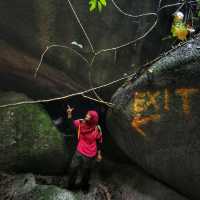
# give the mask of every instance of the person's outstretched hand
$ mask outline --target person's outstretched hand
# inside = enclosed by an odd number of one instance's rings
[[[67,105],[67,109],[66,110],[68,118],[71,118],[72,116],[72,112],[74,109],[75,108],[71,108],[69,105]]]

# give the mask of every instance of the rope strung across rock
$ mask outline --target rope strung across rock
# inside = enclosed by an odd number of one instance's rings
[[[176,6],[181,4],[183,3],[170,4],[160,7],[162,2],[162,0],[159,1],[159,4],[157,13],[146,13],[140,14],[135,16],[124,11],[118,6],[114,0],[111,0],[111,1],[116,9],[122,14],[129,17],[136,18],[152,15],[152,16],[156,17],[156,19],[152,26],[141,36],[133,40],[119,46],[118,46],[111,48],[106,49],[102,49],[96,52],[92,44],[92,42],[88,35],[79,18],[70,0],[67,0],[68,3],[85,36],[91,48],[91,50],[94,54],[91,61],[90,61],[77,51],[70,47],[65,45],[53,44],[49,46],[47,46],[43,53],[41,55],[40,61],[35,71],[34,76],[36,78],[41,65],[45,55],[48,51],[49,49],[57,47],[60,48],[65,48],[70,50],[77,55],[92,67],[94,61],[97,55],[98,55],[104,52],[111,51],[115,51],[116,54],[116,50],[134,43],[142,39],[148,35],[155,27],[157,25],[158,19],[158,13],[163,9],[169,7]],[[134,76],[136,74],[130,74],[126,76],[120,78],[116,80],[110,82],[106,84],[101,85],[97,87],[92,87],[92,78],[91,69],[89,73],[91,89],[60,97],[47,99],[30,101],[25,101],[14,103],[3,105],[0,106],[0,108],[11,106],[16,106],[16,105],[37,103],[54,101],[68,98],[74,96],[81,95],[85,98],[88,98],[94,101],[96,101],[107,105],[108,106],[112,106],[113,104],[109,102],[102,100],[96,92],[95,90],[102,88],[104,88],[112,85],[123,80],[125,80]],[[97,99],[90,97],[89,97],[84,94],[90,92],[92,91],[97,98]],[[144,65],[145,66],[149,65],[150,63],[155,61],[159,59],[161,57],[159,57]],[[191,1],[189,2],[193,2],[195,1]]]

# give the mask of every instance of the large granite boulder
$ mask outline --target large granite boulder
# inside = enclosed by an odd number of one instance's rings
[[[159,13],[159,23],[149,36],[132,44],[116,50],[108,51],[103,52],[105,50],[125,44],[145,34],[148,29],[152,26],[156,19],[155,15],[149,14],[137,18],[125,15],[120,11],[135,15],[156,12],[158,7],[158,0],[151,1],[147,0],[125,1],[121,0],[116,3],[119,8],[115,7],[112,1],[108,1],[106,7],[101,13],[95,12],[89,12],[88,1],[77,0],[71,2],[74,9],[90,39],[96,53],[101,50],[94,60],[92,66],[90,64],[95,55],[77,20],[69,3],[70,1],[63,0],[59,1],[47,0],[42,1],[36,0],[25,1],[27,0],[15,1],[8,0],[0,2],[0,20],[1,34],[0,47],[1,53],[0,57],[1,87],[5,89],[13,90],[24,93],[32,97],[38,97],[43,98],[63,95],[82,91],[91,87],[112,81],[118,78],[132,70],[137,66],[153,58],[165,49],[169,47],[170,42],[160,40],[165,36],[169,34],[169,27],[171,15],[177,6],[164,9]],[[43,61],[36,78],[34,78],[34,73],[40,61],[40,57],[47,46],[56,45],[66,45],[68,48],[54,46],[48,50],[44,56]],[[114,90],[114,86],[106,88],[107,93],[102,93],[102,96],[109,98]],[[169,3],[174,3],[174,0]]]
[[[56,128],[52,122],[50,118],[44,109],[40,105],[36,104],[22,104],[24,105],[12,106],[0,109],[0,122],[1,120],[0,129],[0,170],[11,171],[26,171],[44,173],[56,173],[63,172],[67,158],[68,154],[64,154],[63,142],[63,138],[60,132]],[[0,104],[15,103],[21,101],[29,101],[32,100],[23,95],[12,92],[7,93],[1,93]]]
[[[104,159],[93,172],[92,176],[90,181],[91,185],[89,192],[86,194],[79,190],[71,192],[65,189],[68,177],[66,176],[45,176],[29,174],[22,174],[14,175],[4,174],[0,173],[0,198],[3,199],[26,200],[36,200],[40,199],[45,200],[71,200],[75,199],[80,200],[107,200],[111,199],[122,200],[158,200],[162,199],[169,200],[189,200],[185,197],[172,190],[172,189],[161,183],[149,176],[138,168],[131,165],[118,163],[109,161]]]
[[[200,163],[200,139],[199,135],[200,113],[200,109],[199,105],[200,99],[200,86],[199,82],[200,72],[200,64],[199,60],[200,54],[200,38],[197,37],[166,55],[147,69],[137,79],[129,80],[120,88],[117,91],[113,97],[114,108],[109,111],[107,118],[107,124],[111,134],[120,147],[130,158],[153,176],[175,188],[179,191],[187,195],[192,199],[200,199],[200,193],[199,189],[200,185],[199,171]]]

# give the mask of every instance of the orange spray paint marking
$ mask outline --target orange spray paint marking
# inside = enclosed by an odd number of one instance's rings
[[[134,100],[132,109],[134,113],[141,113],[145,111],[146,109],[147,111],[147,108],[145,98],[146,95],[145,92],[139,92],[135,93],[135,98]]]
[[[185,114],[189,114],[190,112],[190,103],[189,99],[190,95],[197,93],[199,90],[197,89],[181,88],[183,89],[178,89],[177,88],[176,93],[182,97],[183,105],[183,111]]]
[[[159,108],[159,107],[157,103],[156,99],[160,94],[160,92],[158,91],[154,93],[147,92],[148,102],[147,100],[147,105],[148,107],[152,105],[153,105],[158,112]]]
[[[141,113],[145,111],[152,105],[156,110],[157,112],[160,109],[157,103],[156,99],[160,94],[160,92],[159,91],[152,93],[148,91],[146,92],[139,92],[135,93],[135,97],[133,105],[133,109],[132,107],[134,113]]]
[[[132,125],[137,131],[139,133],[143,136],[146,136],[144,131],[141,127],[141,126],[146,124],[150,122],[160,120],[160,115],[158,114],[152,114],[154,115],[144,116],[135,116],[132,121]]]
[[[141,113],[145,112],[151,106],[153,106],[157,112],[161,108],[158,106],[156,98],[160,95],[160,93],[159,91],[152,93],[148,91],[146,92],[136,92],[135,94],[135,98],[133,103],[132,110],[135,115],[132,121],[132,127],[134,127],[137,131],[139,133],[144,136],[146,135],[141,127],[141,126],[146,124],[152,121],[158,120],[160,119],[160,115],[159,114],[155,114],[147,116],[141,116]]]
[[[170,94],[168,89],[165,89],[164,94],[164,109],[167,113],[170,109],[169,106],[169,100]]]
[[[145,133],[142,127],[144,125],[150,122],[156,121],[160,120],[161,117],[160,112],[160,106],[163,105],[163,110],[167,112],[171,111],[170,110],[170,99],[171,95],[169,90],[165,89],[163,94],[159,91],[153,92],[153,93],[149,91],[143,92],[136,92],[134,98],[134,100],[132,106],[133,117],[132,122],[131,124],[134,129],[143,136],[145,136]],[[182,105],[183,113],[185,114],[189,114],[190,112],[190,96],[195,94],[200,91],[198,90],[200,89],[190,88],[179,88],[181,89],[176,89],[175,93],[181,97],[182,101]],[[155,114],[145,116],[144,112],[148,110],[151,107],[153,107],[155,111]],[[157,98],[160,97],[161,93],[162,95],[163,104],[160,105],[158,101],[157,103]]]

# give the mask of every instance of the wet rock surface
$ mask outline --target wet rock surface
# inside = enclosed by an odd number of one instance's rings
[[[89,44],[72,12],[68,1],[40,0],[29,1],[23,0],[19,2],[9,0],[0,2],[0,21],[1,29],[0,54],[1,89],[22,92],[36,99],[55,97],[81,91],[116,79],[127,73],[135,71],[136,67],[156,57],[164,50],[169,48],[171,43],[161,39],[169,33],[171,15],[176,9],[164,10],[159,17],[159,25],[162,24],[162,29],[158,26],[149,36],[136,43],[115,51],[103,52],[96,56],[92,66],[89,65],[94,55]],[[196,58],[188,63],[187,50],[171,56],[157,63],[161,68],[154,67],[151,71],[146,71],[136,83],[120,88],[113,99],[117,105],[108,116],[107,124],[112,135],[122,150],[134,161],[152,175],[194,199],[199,199],[199,145],[198,128],[200,111],[198,107],[199,97],[196,92],[199,85],[199,52],[197,43],[196,48],[188,47]],[[63,171],[65,156],[62,147],[62,139],[46,115],[40,113],[40,108],[31,105],[27,107],[21,106],[1,110],[0,118],[3,123],[0,126],[1,151],[0,158],[0,170],[31,171],[43,173]],[[92,42],[95,51],[118,46],[143,35],[151,26],[155,19],[149,16],[136,20],[123,15],[110,2],[101,14],[88,12],[88,2],[80,0],[72,2],[75,9]],[[109,181],[93,188],[93,193],[80,198],[110,199],[110,194],[113,199],[133,198],[144,199],[162,199],[161,188],[147,184],[146,188],[141,188],[145,181],[140,184],[143,179],[139,176],[137,183],[140,191],[132,190],[131,182],[127,180],[128,185],[124,186],[120,182],[113,185],[114,177]],[[157,11],[158,1],[118,1],[120,8],[130,13],[138,14]],[[67,45],[67,48],[51,48],[45,56],[36,78],[33,76],[40,61],[40,57],[46,48],[53,44]],[[25,198],[38,198],[49,190],[48,186],[35,186],[35,197],[30,191]],[[109,100],[116,86],[99,92],[102,96]],[[9,103],[8,98],[11,102],[22,101],[25,99],[6,96],[0,105]],[[177,199],[182,198],[168,191],[165,199]],[[65,198],[65,192],[50,187],[50,189],[62,194],[61,198]],[[73,46],[74,42],[84,47]],[[156,74],[151,72],[163,68]],[[140,104],[138,111],[134,104]],[[119,176],[119,180],[124,180],[124,176]],[[185,56],[187,62],[182,62]],[[107,178],[113,173],[109,172]],[[189,95],[193,96],[191,101]],[[172,64],[172,68],[168,67]]]
[[[65,95],[77,92],[115,80],[135,69],[135,67],[152,59],[165,49],[170,48],[170,42],[160,40],[169,33],[169,22],[174,9],[163,9],[159,16],[159,20],[158,25],[149,36],[133,44],[115,51],[102,52],[96,56],[92,66],[90,66],[94,53],[74,15],[68,1],[64,0],[59,1],[45,0],[42,2],[38,0],[31,1],[21,0],[20,3],[9,0],[0,2],[0,14],[1,36],[0,47],[1,53],[0,57],[1,73],[1,77],[0,81],[2,89],[13,90],[24,93],[33,98],[44,98]],[[71,3],[77,14],[91,41],[95,52],[101,50],[119,46],[142,36],[152,26],[156,19],[155,15],[149,15],[138,18],[124,16],[110,1],[101,13],[90,13],[87,1],[78,0]],[[158,0],[152,1],[145,0],[142,2],[138,0],[136,1],[122,1],[116,2],[119,7],[126,12],[135,15],[156,11],[158,7]],[[52,45],[61,45],[62,47],[55,46],[49,49],[45,55],[41,66],[38,72],[37,78],[33,77],[40,61],[40,57],[45,50]],[[117,86],[108,87],[101,95],[109,100],[111,95]],[[162,22],[162,28],[158,27]],[[63,47],[66,44],[67,48]],[[90,81],[91,77],[92,83]]]
[[[185,194],[192,199],[200,199],[199,187],[200,185],[199,173],[200,159],[199,148],[200,141],[199,136],[200,110],[198,105],[200,101],[199,68],[199,50],[198,45],[200,40],[198,36],[197,38],[178,48],[162,58],[151,66],[136,80],[130,81],[118,90],[113,97],[114,108],[109,111],[107,118],[108,126],[112,136],[121,148],[130,158],[144,169],[155,177],[161,180]]]
[[[0,147],[0,169],[7,171],[34,172],[47,173],[57,173],[62,172],[65,167],[65,163],[68,155],[64,155],[63,138],[60,132],[55,127],[46,111],[39,105],[33,104],[22,104],[24,105],[13,106],[0,109],[0,118],[1,122],[0,127],[0,138],[1,142]],[[21,101],[30,101],[31,99],[27,98],[25,95],[12,92],[7,93],[1,93],[0,103],[4,104],[11,103]]]
[[[159,200],[163,199],[168,200],[187,200],[187,198],[182,196],[166,186],[163,185],[157,181],[145,174],[137,168],[129,165],[110,162],[105,160],[100,164],[98,164],[97,168],[93,172],[92,177],[90,183],[91,184],[89,192],[87,194],[80,191],[73,191],[71,192],[65,189],[68,177],[66,175],[60,176],[45,176],[37,175],[33,176],[32,174],[10,175],[1,173],[0,185],[0,195],[1,199],[5,199],[11,197],[15,200],[37,200],[35,199],[70,200],[74,199],[81,200]]]

